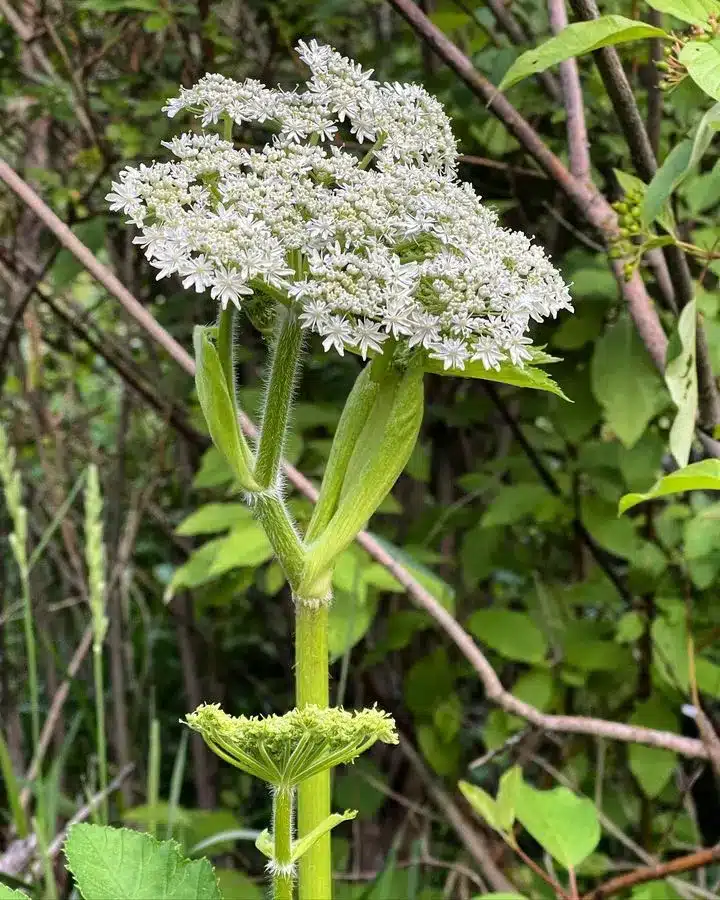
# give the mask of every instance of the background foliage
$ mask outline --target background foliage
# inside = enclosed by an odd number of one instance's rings
[[[490,110],[386,4],[293,0],[166,3],[161,0],[0,1],[0,153],[187,349],[193,324],[214,319],[214,303],[152,278],[128,231],[102,200],[121,163],[149,161],[181,124],[158,112],[166,99],[207,71],[293,84],[302,72],[291,48],[303,36],[331,43],[389,80],[420,81],[447,104],[463,155],[461,175],[514,226],[544,245],[573,285],[576,313],[540,330],[536,340],[561,359],[551,371],[572,404],[553,394],[430,375],[423,433],[406,472],[370,528],[475,638],[515,696],[546,712],[588,715],[697,736],[683,705],[700,700],[711,719],[720,693],[716,587],[720,566],[720,505],[709,492],[660,500],[617,518],[619,497],[646,489],[673,466],[671,432],[695,340],[684,334],[649,254],[639,264],[680,370],[659,373],[608,265],[608,246]],[[205,698],[236,714],[279,711],[292,705],[292,610],[284,580],[260,526],[231,493],[232,476],[209,444],[190,379],[153,343],[9,190],[0,193],[0,347],[2,421],[18,454],[29,518],[32,601],[39,648],[44,719],[89,623],[81,483],[89,462],[101,471],[108,561],[107,712],[112,777],[124,771],[114,818],[159,837],[174,836],[189,856],[211,855],[227,897],[262,897],[263,859],[252,843],[268,816],[269,799],[256,784],[217,762],[177,721]],[[522,765],[526,790],[567,787],[591,799],[603,831],[580,858],[545,845],[559,865],[575,866],[583,891],[639,864],[689,853],[720,839],[718,797],[711,766],[664,749],[540,731],[489,702],[467,660],[385,569],[356,546],[344,554],[336,571],[330,632],[335,702],[355,708],[376,701],[395,716],[402,734],[401,753],[381,748],[336,778],[336,805],[360,810],[334,837],[339,898],[469,897],[482,892],[500,870],[531,898],[556,894],[471,812],[472,786],[496,796],[502,774]],[[720,167],[710,125],[700,156],[669,167],[656,198],[639,195],[635,154],[616,124],[616,110],[590,55],[580,63],[594,184],[636,218],[673,215],[683,242],[712,251],[719,241]],[[98,785],[91,669],[85,661],[72,679],[41,774],[32,780],[37,844],[47,846]],[[1,541],[0,708],[5,848],[16,847],[18,796],[31,755],[20,581],[7,541]],[[424,0],[423,11],[497,85],[521,53],[551,34],[543,0],[521,0],[510,8],[448,0]],[[693,153],[698,122],[712,101],[690,77],[669,93],[659,90],[658,38],[618,47],[652,145],[661,162],[680,146]],[[312,479],[321,475],[338,415],[360,363],[311,346],[286,456]],[[506,94],[555,154],[567,159],[566,123],[556,69],[512,86]],[[711,366],[720,372],[720,263],[690,252],[690,272]],[[245,327],[238,336],[243,409],[260,408],[263,337]],[[718,895],[713,864],[683,883],[658,881],[633,888],[633,899]],[[641,4],[611,0],[601,11],[680,30],[689,27]],[[515,832],[523,853],[544,868],[529,800]],[[63,867],[49,862],[39,870],[39,892],[64,894],[69,888]],[[309,502],[297,495],[292,509],[301,521],[309,517]],[[9,512],[0,510],[0,535],[10,533]],[[4,876],[22,876],[4,856]],[[713,445],[695,443],[694,457]]]

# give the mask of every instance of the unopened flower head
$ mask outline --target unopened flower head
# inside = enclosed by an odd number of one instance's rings
[[[317,773],[341,764],[348,764],[377,741],[394,744],[398,741],[394,721],[391,716],[376,708],[352,712],[337,708],[324,709],[311,705],[291,711],[281,716],[274,715],[263,717],[229,716],[218,704],[202,705],[186,717],[189,726],[200,733],[210,748],[223,759],[246,772],[274,785],[293,786]]]
[[[478,361],[488,369],[532,359],[528,326],[571,306],[568,288],[542,251],[524,235],[500,227],[495,212],[483,206],[471,187],[458,181],[456,143],[442,105],[418,85],[379,83],[357,64],[315,41],[297,47],[312,76],[304,87],[290,92],[249,80],[239,83],[219,75],[207,75],[164,107],[171,117],[183,109],[193,112],[210,133],[185,134],[166,143],[176,160],[123,170],[108,197],[113,210],[123,210],[142,233],[136,239],[161,278],[177,273],[186,288],[209,292],[224,306],[283,302],[297,309],[303,327],[320,335],[325,350],[381,353],[388,339],[441,361],[445,369],[463,369],[467,361]],[[237,149],[213,131],[223,123],[245,124],[254,122],[272,132],[267,144],[258,150]]]

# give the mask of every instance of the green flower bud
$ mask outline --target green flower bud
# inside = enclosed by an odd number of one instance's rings
[[[393,718],[377,708],[351,712],[338,708],[321,708],[311,705],[292,710],[281,716],[274,715],[263,717],[229,716],[217,704],[203,705],[186,717],[187,724],[200,734],[213,752],[232,765],[277,787],[290,788],[314,775],[338,765],[350,763],[377,741],[392,744],[399,743]]]

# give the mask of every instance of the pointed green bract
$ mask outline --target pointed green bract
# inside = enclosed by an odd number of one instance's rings
[[[196,375],[195,379],[198,398],[213,442],[229,464],[242,488],[251,492],[258,491],[258,486],[251,473],[253,464],[252,456],[239,426],[235,404],[230,395],[217,350],[208,336],[208,327],[196,326],[193,333],[196,363]]]
[[[507,363],[501,363],[499,369],[488,369],[479,361],[466,363],[463,369],[445,369],[439,361],[428,358],[424,364],[425,371],[438,375],[471,378],[495,382],[523,388],[527,388],[549,392],[568,400],[561,388],[545,371],[531,364],[522,367]]]
[[[357,438],[345,471],[336,510],[321,534],[308,548],[308,559],[299,596],[303,597],[330,567],[334,559],[349,545],[375,512],[392,488],[405,466],[416,443],[424,412],[423,370],[418,364],[401,373],[390,368],[382,379],[372,407]]]

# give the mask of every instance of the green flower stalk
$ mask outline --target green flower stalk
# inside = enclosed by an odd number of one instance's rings
[[[30,587],[30,570],[27,552],[27,511],[22,502],[22,484],[20,474],[15,468],[15,452],[10,446],[4,429],[0,425],[0,481],[2,481],[6,505],[12,521],[13,530],[9,537],[9,542],[18,567],[23,605],[23,613],[25,644],[27,660],[31,716],[31,727],[33,754],[37,752],[40,731],[39,686],[36,641]]]
[[[96,746],[98,757],[99,787],[105,796],[108,783],[107,750],[104,697],[103,646],[108,627],[106,612],[106,557],[103,536],[102,510],[103,506],[97,467],[93,463],[88,468],[85,498],[85,550],[88,573],[89,597],[93,631],[93,666],[96,718]],[[108,823],[108,798],[104,796],[99,810],[104,825]]]
[[[219,306],[218,325],[195,328],[196,390],[211,437],[235,475],[236,484],[262,524],[290,586],[296,611],[296,709],[284,716],[233,720],[213,705],[200,708],[187,719],[221,758],[275,786],[273,837],[262,844],[270,859],[276,899],[289,900],[293,890],[291,867],[299,860],[299,900],[331,900],[330,811],[330,771],[379,740],[394,741],[390,721],[375,709],[354,714],[329,709],[328,615],[335,562],[379,508],[410,458],[423,418],[425,372],[486,378],[554,390],[550,378],[524,365],[540,358],[528,335],[530,324],[570,308],[569,290],[546,256],[522,234],[501,227],[496,216],[457,175],[458,153],[449,118],[439,102],[417,85],[383,84],[331,48],[311,41],[296,48],[312,74],[305,89],[286,91],[209,74],[164,107],[171,118],[184,109],[201,118],[202,131],[184,134],[167,143],[175,160],[123,171],[107,197],[112,209],[123,211],[141,232],[136,238],[160,278],[177,274],[186,289],[209,293]],[[325,352],[354,353],[366,362],[348,399],[334,439],[315,512],[304,535],[292,519],[285,501],[281,466],[304,339],[316,334]],[[233,353],[233,306],[264,335],[271,335],[266,394],[259,437],[252,449],[239,427]],[[252,122],[274,135],[261,149],[238,149],[232,142],[234,127]],[[298,788],[298,841],[292,842],[293,792]],[[358,155],[346,145],[367,141],[371,149]]]

